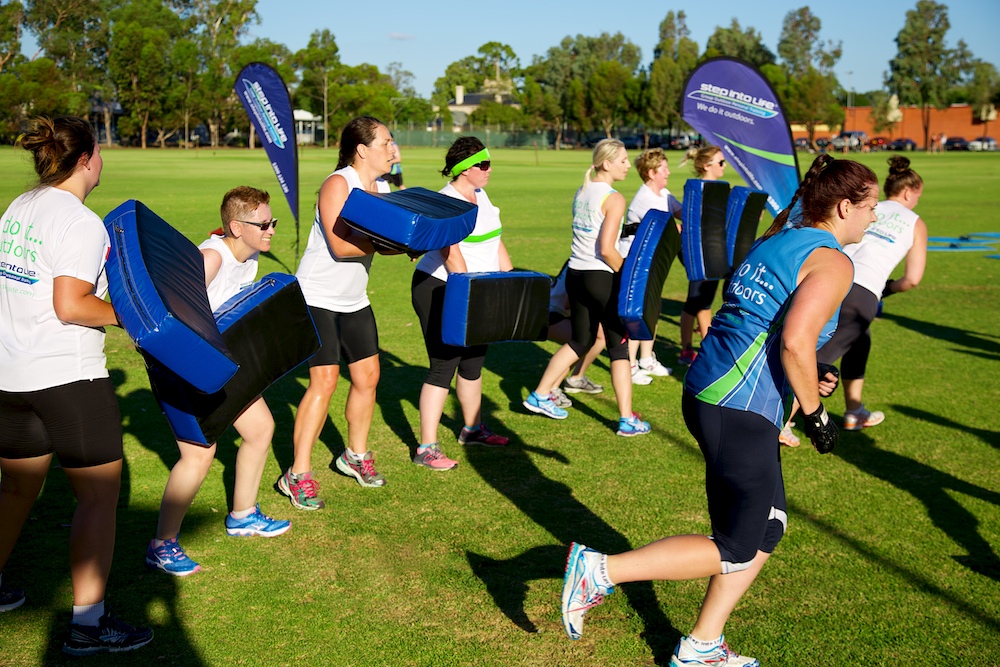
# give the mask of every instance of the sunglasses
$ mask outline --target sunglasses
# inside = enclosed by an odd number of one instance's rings
[[[491,160],[486,160],[471,166],[477,168],[482,171],[486,171],[490,170],[491,166]]]
[[[256,222],[240,220],[236,220],[236,222],[253,225],[253,226],[257,227],[263,231],[266,231],[270,228],[276,228],[278,221],[276,218],[272,218],[271,220],[263,222]]]
[[[717,164],[720,166],[725,166],[726,164],[726,159],[722,159],[718,161],[720,162],[714,163],[709,163],[709,167],[710,166]]]

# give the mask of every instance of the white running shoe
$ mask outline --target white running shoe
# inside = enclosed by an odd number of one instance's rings
[[[631,368],[631,376],[633,385],[648,385],[652,383],[652,378],[642,369],[637,365],[633,365]]]
[[[672,375],[672,370],[666,367],[659,362],[654,355],[648,359],[638,359],[638,366],[642,371],[651,376],[664,377]]]

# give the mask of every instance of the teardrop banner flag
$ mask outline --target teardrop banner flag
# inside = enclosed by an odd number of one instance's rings
[[[777,95],[765,77],[751,64],[732,57],[718,57],[706,61],[691,72],[685,84],[682,100],[682,117],[710,143],[720,147],[728,161],[750,186],[768,193],[767,208],[774,217],[790,204],[800,182],[797,158],[788,122]]]
[[[234,90],[261,138],[263,146],[295,220],[295,256],[297,265],[299,253],[298,174],[298,156],[292,105],[288,90],[279,73],[267,63],[253,62],[244,67],[235,78]]]

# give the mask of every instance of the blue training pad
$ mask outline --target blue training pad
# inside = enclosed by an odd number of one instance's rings
[[[506,341],[543,341],[547,335],[550,279],[547,275],[529,271],[511,271],[506,272],[458,273],[449,274],[445,289],[442,317],[442,340],[445,344],[464,347]]]
[[[351,191],[340,215],[353,228],[395,249],[417,254],[444,248],[464,240],[475,228],[478,207],[473,204],[422,188],[416,187],[389,193],[371,193],[359,188]]]
[[[151,387],[171,427],[176,439],[206,446],[217,441],[238,416],[272,384],[318,351],[320,344],[316,330],[296,279],[288,274],[272,273],[237,294],[220,307],[215,316],[224,341],[240,364],[239,371],[218,392],[202,393],[153,359],[147,365]]]
[[[730,186],[727,182],[690,179],[684,184],[683,223],[681,238],[686,272],[690,281],[714,280],[724,278],[730,270],[729,257],[727,246],[727,211]]]
[[[232,359],[212,314],[206,289],[203,256],[195,245],[140,202],[130,199],[109,213],[104,222],[111,240],[111,248],[106,267],[111,301],[123,327],[140,350],[200,390],[206,392],[217,392],[237,371],[237,363]]]
[[[672,263],[680,249],[681,239],[676,225],[668,212],[657,210],[649,210],[640,224],[621,272],[621,284],[618,296],[618,312],[631,340],[652,340],[661,307],[661,293]]]
[[[727,206],[726,239],[728,258],[730,268],[740,265],[756,239],[760,219],[766,205],[768,196],[766,192],[742,186],[735,186],[730,193]]]

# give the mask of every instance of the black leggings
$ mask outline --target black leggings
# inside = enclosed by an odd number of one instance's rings
[[[411,284],[411,299],[413,307],[420,321],[430,366],[425,383],[435,386],[449,388],[457,368],[459,376],[467,380],[475,380],[480,379],[487,349],[486,345],[466,347],[447,345],[442,340],[442,316],[446,283],[422,271],[418,270],[414,272]]]
[[[748,568],[758,550],[770,554],[783,536],[787,523],[787,514],[779,452],[778,427],[758,414],[714,405],[701,401],[685,391],[682,400],[682,410],[686,425],[698,443],[706,462],[706,490],[712,527],[712,536],[720,552],[724,573],[739,571]]]
[[[620,274],[603,271],[584,271],[567,269],[566,290],[570,303],[572,338],[569,345],[580,358],[592,347],[597,338],[598,324],[603,325],[609,358],[613,361],[628,359],[627,335],[618,313],[618,295],[620,284]]]
[[[715,298],[719,284],[719,280],[709,280],[705,281],[689,281],[688,294],[683,307],[683,312],[693,316],[697,315],[699,311],[706,310],[710,310]]]
[[[871,347],[870,324],[876,317],[879,299],[875,294],[858,284],[854,284],[842,305],[836,331],[817,353],[817,360],[822,363],[832,364],[842,357],[841,377],[846,380],[864,379]]]

